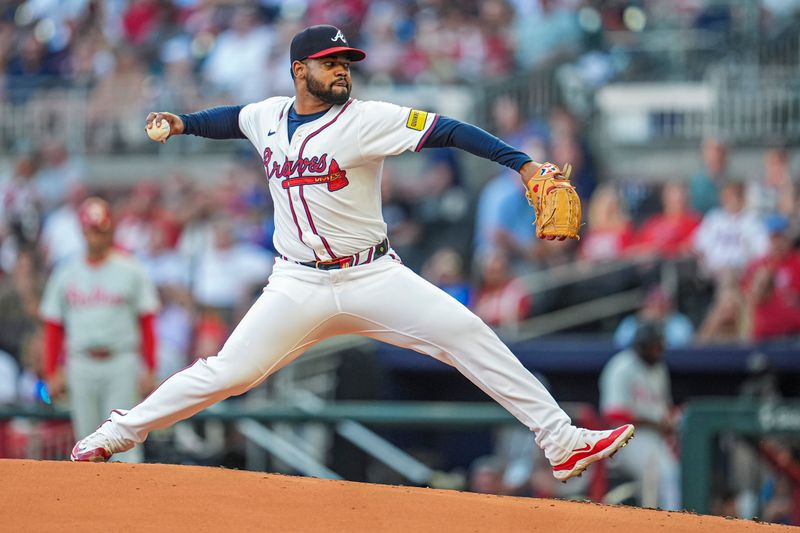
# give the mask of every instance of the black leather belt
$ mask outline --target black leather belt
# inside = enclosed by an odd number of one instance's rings
[[[388,239],[384,239],[381,243],[353,255],[335,259],[328,261],[315,261],[303,262],[293,261],[284,256],[280,256],[284,259],[305,266],[321,270],[331,270],[347,268],[360,265],[367,264],[387,254],[389,249]]]

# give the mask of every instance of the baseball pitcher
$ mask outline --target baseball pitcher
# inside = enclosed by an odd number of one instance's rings
[[[558,480],[577,476],[592,463],[613,454],[629,440],[635,431],[630,423],[609,431],[590,431],[576,427],[538,380],[527,371],[491,329],[465,307],[405,267],[388,242],[381,211],[380,178],[385,157],[432,147],[456,147],[519,171],[536,216],[537,236],[549,239],[576,238],[580,222],[580,203],[568,179],[570,169],[532,162],[529,157],[474,126],[425,111],[374,101],[359,101],[351,98],[350,63],[365,59],[365,52],[349,46],[342,32],[331,25],[309,26],[294,37],[290,47],[291,71],[295,87],[295,97],[273,97],[253,104],[215,108],[187,115],[149,113],[145,130],[157,129],[162,143],[173,135],[188,134],[217,139],[247,138],[259,152],[275,208],[275,246],[280,255],[262,295],[239,323],[217,356],[203,359],[165,381],[150,397],[129,411],[115,409],[105,424],[76,444],[71,458],[76,461],[103,461],[144,441],[151,430],[169,426],[223,399],[247,391],[321,341],[335,335],[356,334],[415,350],[455,367],[535,433],[535,441],[544,451]]]

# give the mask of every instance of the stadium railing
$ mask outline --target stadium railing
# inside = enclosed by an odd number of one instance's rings
[[[792,400],[769,402],[757,402],[746,399],[717,398],[719,399],[696,399],[685,406],[680,434],[681,460],[681,477],[683,504],[686,509],[705,514],[711,511],[712,472],[714,467],[719,464],[714,452],[715,440],[722,434],[731,434],[761,439],[766,437],[776,438],[782,435],[800,436],[800,401]]]

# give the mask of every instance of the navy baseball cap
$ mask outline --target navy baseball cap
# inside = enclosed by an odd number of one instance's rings
[[[360,61],[366,58],[366,53],[362,50],[350,47],[342,31],[334,26],[328,25],[317,25],[306,28],[293,37],[290,48],[290,62],[301,61],[308,58],[319,58],[339,53],[346,53],[351,61]]]

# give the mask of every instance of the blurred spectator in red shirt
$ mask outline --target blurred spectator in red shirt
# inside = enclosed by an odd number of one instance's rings
[[[527,317],[531,308],[531,299],[523,284],[511,277],[507,256],[499,251],[495,251],[486,256],[482,264],[480,273],[481,281],[472,309],[485,322],[491,326],[499,326],[515,323]]]
[[[701,221],[701,216],[690,208],[686,186],[679,182],[669,182],[664,184],[661,197],[662,201],[662,212],[654,215],[647,219],[637,233],[634,248],[630,251],[647,255],[656,255],[666,258],[673,258],[690,251],[694,232]]]
[[[161,189],[156,183],[148,181],[141,181],[134,187],[121,215],[115,233],[115,243],[121,248],[142,257],[151,249],[156,232],[164,233],[157,238],[163,238],[168,247],[174,247],[180,232],[180,227],[174,216],[162,208],[160,202]]]
[[[765,220],[769,233],[769,251],[767,255],[750,263],[747,268],[742,283],[752,320],[751,333],[753,339],[758,340],[783,336],[800,332],[800,252],[794,248],[788,233],[789,221],[787,217],[777,214],[771,214]]]
[[[580,242],[580,259],[591,262],[609,261],[621,259],[633,242],[634,231],[630,220],[615,189],[611,186],[604,186],[597,189],[590,202],[588,208],[587,227]]]
[[[133,44],[139,45],[144,43],[155,26],[159,9],[159,2],[152,0],[131,0],[122,16],[122,27],[124,36],[126,40]]]

